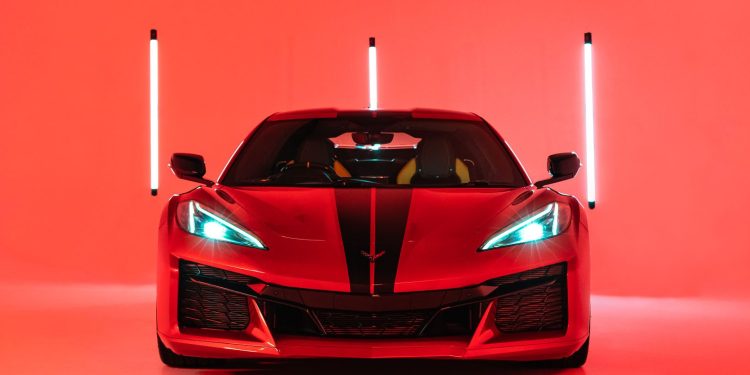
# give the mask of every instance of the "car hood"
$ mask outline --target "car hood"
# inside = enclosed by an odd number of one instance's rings
[[[258,235],[269,251],[251,250],[233,266],[253,271],[265,282],[293,287],[375,294],[460,287],[480,283],[485,275],[479,271],[481,263],[486,261],[486,255],[477,250],[489,236],[516,218],[518,209],[533,199],[527,199],[521,204],[512,204],[521,194],[534,195],[534,188],[393,188],[261,187],[231,188],[219,187],[224,198],[214,197],[226,207],[233,219]]]

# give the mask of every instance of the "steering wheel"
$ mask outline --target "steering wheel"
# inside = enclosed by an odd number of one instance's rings
[[[314,183],[321,182],[328,183],[336,181],[340,179],[333,169],[333,168],[327,165],[313,162],[291,163],[281,169],[276,180],[280,182],[289,183],[302,183],[309,182]]]

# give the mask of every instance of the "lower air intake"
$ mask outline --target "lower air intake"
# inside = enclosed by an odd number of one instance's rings
[[[503,296],[497,299],[495,319],[497,328],[504,333],[538,332],[553,331],[565,331],[567,324],[567,308],[566,263],[561,263],[503,277],[491,281],[493,285],[506,286],[532,281],[540,281],[539,285]]]
[[[242,330],[246,329],[250,321],[248,300],[245,296],[202,284],[193,281],[191,276],[206,275],[226,280],[237,281],[245,281],[238,279],[246,278],[250,281],[249,277],[186,261],[180,261],[180,273],[178,297],[178,322],[180,327],[228,330]]]

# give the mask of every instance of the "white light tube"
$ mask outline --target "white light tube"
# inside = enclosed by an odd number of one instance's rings
[[[159,125],[158,102],[159,104],[158,91],[158,50],[157,31],[154,29],[150,31],[150,74],[149,78],[150,90],[150,177],[151,195],[155,196],[157,194],[159,173],[158,165],[159,157],[159,133],[158,129]]]
[[[591,33],[585,33],[584,40],[584,73],[585,107],[585,122],[586,144],[586,176],[588,206],[592,209],[595,207],[596,199],[596,174],[594,124],[594,110],[593,87],[592,46],[592,42]]]
[[[377,72],[377,59],[375,43],[375,38],[371,37],[369,40],[369,82],[369,110],[377,110],[378,106]]]

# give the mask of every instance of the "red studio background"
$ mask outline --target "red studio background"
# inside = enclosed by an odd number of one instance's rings
[[[589,212],[592,256],[592,287],[594,295],[683,298],[693,301],[742,300],[750,295],[750,238],[747,234],[750,130],[750,42],[749,5],[739,1],[430,1],[223,1],[219,3],[200,1],[4,1],[0,3],[0,158],[3,168],[0,189],[0,285],[20,305],[30,297],[23,289],[45,293],[46,286],[147,286],[154,283],[156,230],[160,211],[171,194],[183,192],[196,184],[176,179],[166,166],[171,152],[193,152],[205,155],[209,177],[215,178],[241,139],[270,112],[313,107],[363,108],[367,106],[367,37],[377,36],[380,108],[424,107],[473,111],[483,116],[504,135],[535,180],[546,176],[546,155],[571,150],[584,154],[582,41],[584,32],[593,31],[598,190],[597,208]],[[157,197],[149,195],[149,133],[148,30],[159,29],[160,81],[160,189]],[[555,186],[585,201],[586,166],[576,179]]]

